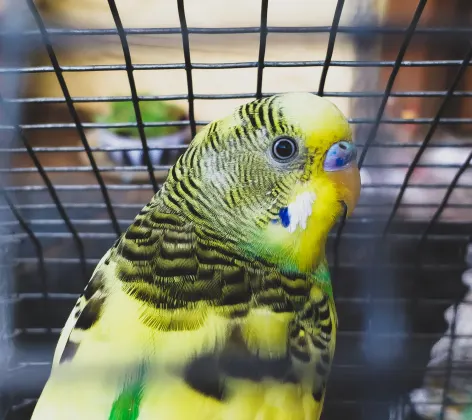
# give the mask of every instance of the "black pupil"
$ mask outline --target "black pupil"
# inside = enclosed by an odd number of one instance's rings
[[[280,140],[276,143],[275,148],[275,150],[277,157],[282,158],[288,158],[292,156],[295,148],[293,143],[291,141],[287,140]]]

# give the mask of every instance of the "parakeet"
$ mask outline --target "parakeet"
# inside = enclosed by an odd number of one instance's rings
[[[356,205],[360,191],[360,179],[350,127],[342,112],[327,99],[308,93],[286,93],[252,101],[239,107],[229,116],[211,123],[198,132],[188,148],[171,169],[162,187],[100,261],[68,319],[57,344],[50,376],[35,409],[32,420],[73,419],[102,420],[224,420],[310,420],[319,418],[335,346],[337,319],[325,250],[327,235],[338,217],[346,210],[349,216]]]

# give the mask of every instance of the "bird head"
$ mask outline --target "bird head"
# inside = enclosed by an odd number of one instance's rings
[[[326,99],[309,93],[287,93],[253,101],[237,108],[230,116],[212,123],[200,131],[170,173],[165,189],[178,192],[179,208],[210,238],[220,238],[228,247],[233,246],[249,256],[276,265],[281,271],[308,273],[313,272],[323,258],[327,234],[346,207],[349,216],[356,206],[360,191],[360,177],[356,159],[356,150],[349,125],[345,117],[335,105]]]

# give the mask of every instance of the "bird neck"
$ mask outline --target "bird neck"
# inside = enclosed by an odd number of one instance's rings
[[[308,280],[319,287],[325,294],[331,298],[333,297],[333,290],[332,286],[331,277],[328,264],[326,259],[324,256],[316,269],[311,275]]]

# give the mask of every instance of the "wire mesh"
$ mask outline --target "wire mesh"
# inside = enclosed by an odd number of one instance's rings
[[[13,16],[30,16],[30,25],[1,25],[2,46],[0,69],[1,139],[7,139],[0,144],[2,195],[0,206],[0,228],[4,237],[22,243],[12,260],[16,264],[14,280],[2,274],[0,315],[14,320],[12,326],[0,321],[1,344],[15,348],[0,363],[2,400],[10,419],[27,418],[47,377],[55,343],[72,306],[99,259],[159,187],[172,162],[156,162],[152,154],[161,150],[183,151],[187,145],[153,147],[145,131],[154,127],[188,127],[192,135],[209,121],[197,118],[197,101],[249,100],[280,93],[264,89],[268,69],[320,69],[319,83],[314,77],[310,91],[334,100],[350,100],[349,122],[354,126],[364,180],[362,198],[352,219],[343,218],[329,236],[328,257],[332,267],[340,324],[334,368],[329,383],[324,418],[367,419],[392,418],[391,406],[399,403],[394,419],[414,418],[414,404],[404,396],[421,384],[432,345],[444,335],[443,310],[460,300],[466,290],[460,279],[466,267],[463,256],[472,234],[472,141],[468,135],[445,134],[471,125],[472,117],[458,114],[450,103],[472,97],[464,82],[472,55],[469,39],[472,33],[470,26],[437,26],[420,24],[428,0],[419,0],[405,26],[382,26],[375,15],[375,2],[357,0],[358,11],[350,25],[340,24],[348,2],[336,0],[330,26],[269,26],[270,1],[261,0],[259,26],[210,28],[188,26],[185,0],[174,1],[180,27],[133,28],[124,26],[115,0],[107,0],[115,28],[87,28],[51,27],[36,2],[25,0],[26,10],[8,12]],[[192,36],[258,35],[259,39],[254,61],[198,63],[192,48]],[[92,36],[97,38],[118,37],[124,64],[61,64],[59,50],[75,40]],[[270,35],[324,34],[323,59],[283,60],[267,59]],[[134,62],[132,36],[180,36],[183,62],[145,63]],[[197,88],[196,71],[255,69],[254,91],[206,93]],[[69,75],[109,73],[125,71],[130,95],[72,95]],[[186,93],[150,94],[139,91],[138,72],[152,71],[185,71]],[[432,89],[396,90],[398,76],[405,69],[438,69],[450,69],[449,85]],[[418,36],[438,38],[453,37],[463,48],[455,57],[409,58],[411,43]],[[132,102],[135,122],[93,122],[81,115],[80,104],[108,104],[124,101]],[[179,101],[186,104],[186,117],[175,121],[145,121],[142,105],[153,101]],[[48,73],[56,78],[61,96],[30,95],[10,81]],[[136,127],[140,139],[135,146],[102,146],[91,141],[94,131]],[[425,115],[396,116],[388,112],[391,101],[413,98],[438,101],[436,112]],[[353,91],[327,90],[331,72],[338,67],[353,72]],[[29,107],[35,111],[62,107],[66,122],[16,117],[20,108],[26,116]],[[356,55],[354,60],[335,59],[340,37],[346,37],[355,45]],[[379,42],[390,37],[400,39],[394,60],[379,56]],[[139,153],[138,164],[106,163],[100,157],[119,153],[129,157],[131,152]],[[38,65],[26,57],[42,48],[51,63]],[[404,129],[413,127],[421,134],[409,141],[399,141]],[[442,395],[440,418],[447,419],[447,389]],[[389,72],[384,88],[380,89],[379,74],[382,69]],[[64,145],[61,139],[75,134],[78,142]],[[81,164],[67,158],[72,154],[85,156]],[[453,348],[451,339],[447,369],[451,370]],[[142,183],[128,182],[133,176],[143,174]],[[26,46],[23,55],[10,46]],[[454,320],[449,334],[456,339]],[[47,145],[34,139],[38,137],[48,139]],[[108,175],[121,174],[120,182]]]

